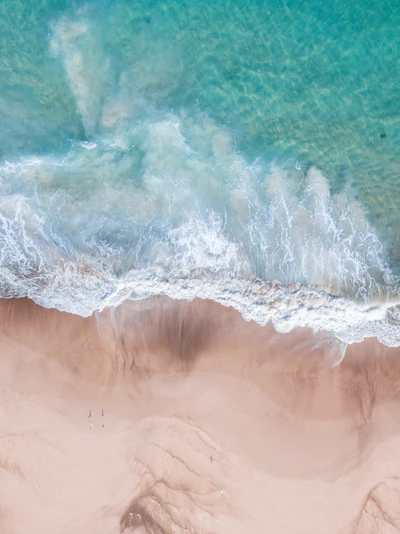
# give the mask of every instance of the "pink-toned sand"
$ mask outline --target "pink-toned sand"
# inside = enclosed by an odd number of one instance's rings
[[[131,305],[87,319],[41,308],[26,300],[0,301],[0,534],[111,534],[115,533],[160,534],[178,533],[265,534],[392,534],[400,531],[400,350],[389,349],[372,340],[348,348],[344,361],[337,365],[340,355],[330,337],[300,330],[286,336],[244,321],[236,312],[208,302],[183,303],[160,299],[136,306]]]

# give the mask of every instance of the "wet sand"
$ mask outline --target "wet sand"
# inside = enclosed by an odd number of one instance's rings
[[[350,346],[341,365],[341,349],[328,334],[316,336],[302,329],[282,336],[272,328],[244,322],[237,313],[210,302],[189,303],[158,299],[136,305],[130,304],[87,319],[41,308],[27,299],[0,301],[0,534],[84,534],[255,533],[310,534],[391,533],[400,532],[400,349],[389,349],[372,340]]]

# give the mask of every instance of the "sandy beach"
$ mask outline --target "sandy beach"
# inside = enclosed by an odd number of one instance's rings
[[[330,336],[300,330],[284,335],[245,321],[234,311],[209,302],[183,302],[160,299],[110,310],[86,319],[42,308],[26,299],[0,301],[0,534],[115,534],[224,533],[335,534],[399,533],[400,527],[400,350],[387,348],[372,340],[349,347],[340,366],[340,352]]]

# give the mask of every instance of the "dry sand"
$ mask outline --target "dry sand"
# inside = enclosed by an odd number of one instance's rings
[[[286,335],[243,321],[236,312],[208,302],[185,303],[159,299],[85,319],[42,308],[26,300],[0,301],[0,534],[222,533],[323,534],[395,533],[400,531],[400,350],[389,349],[372,340],[348,348],[344,361],[338,366],[340,353],[328,334],[315,336],[303,330]]]

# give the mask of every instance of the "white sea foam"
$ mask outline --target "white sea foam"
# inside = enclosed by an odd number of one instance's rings
[[[66,246],[58,246],[55,240],[50,239],[45,219],[38,216],[21,199],[9,198],[7,205],[1,204],[1,290],[4,297],[28,296],[40,304],[85,316],[109,306],[117,306],[127,299],[141,300],[158,295],[164,295],[177,299],[211,299],[225,306],[231,306],[238,310],[246,320],[254,320],[261,324],[272,321],[278,331],[287,332],[298,326],[331,332],[344,343],[360,341],[366,337],[376,337],[386,345],[400,346],[400,317],[396,308],[389,309],[395,302],[358,304],[347,298],[331,295],[321,289],[294,284],[289,287],[261,280],[247,274],[243,250],[226,238],[220,217],[214,216],[206,220],[187,219],[182,226],[170,231],[164,240],[159,242],[150,265],[144,268],[133,268],[123,275],[118,275],[115,268],[116,263],[111,251],[101,257],[76,251],[68,257]],[[243,266],[242,272],[238,272],[238,266]]]

